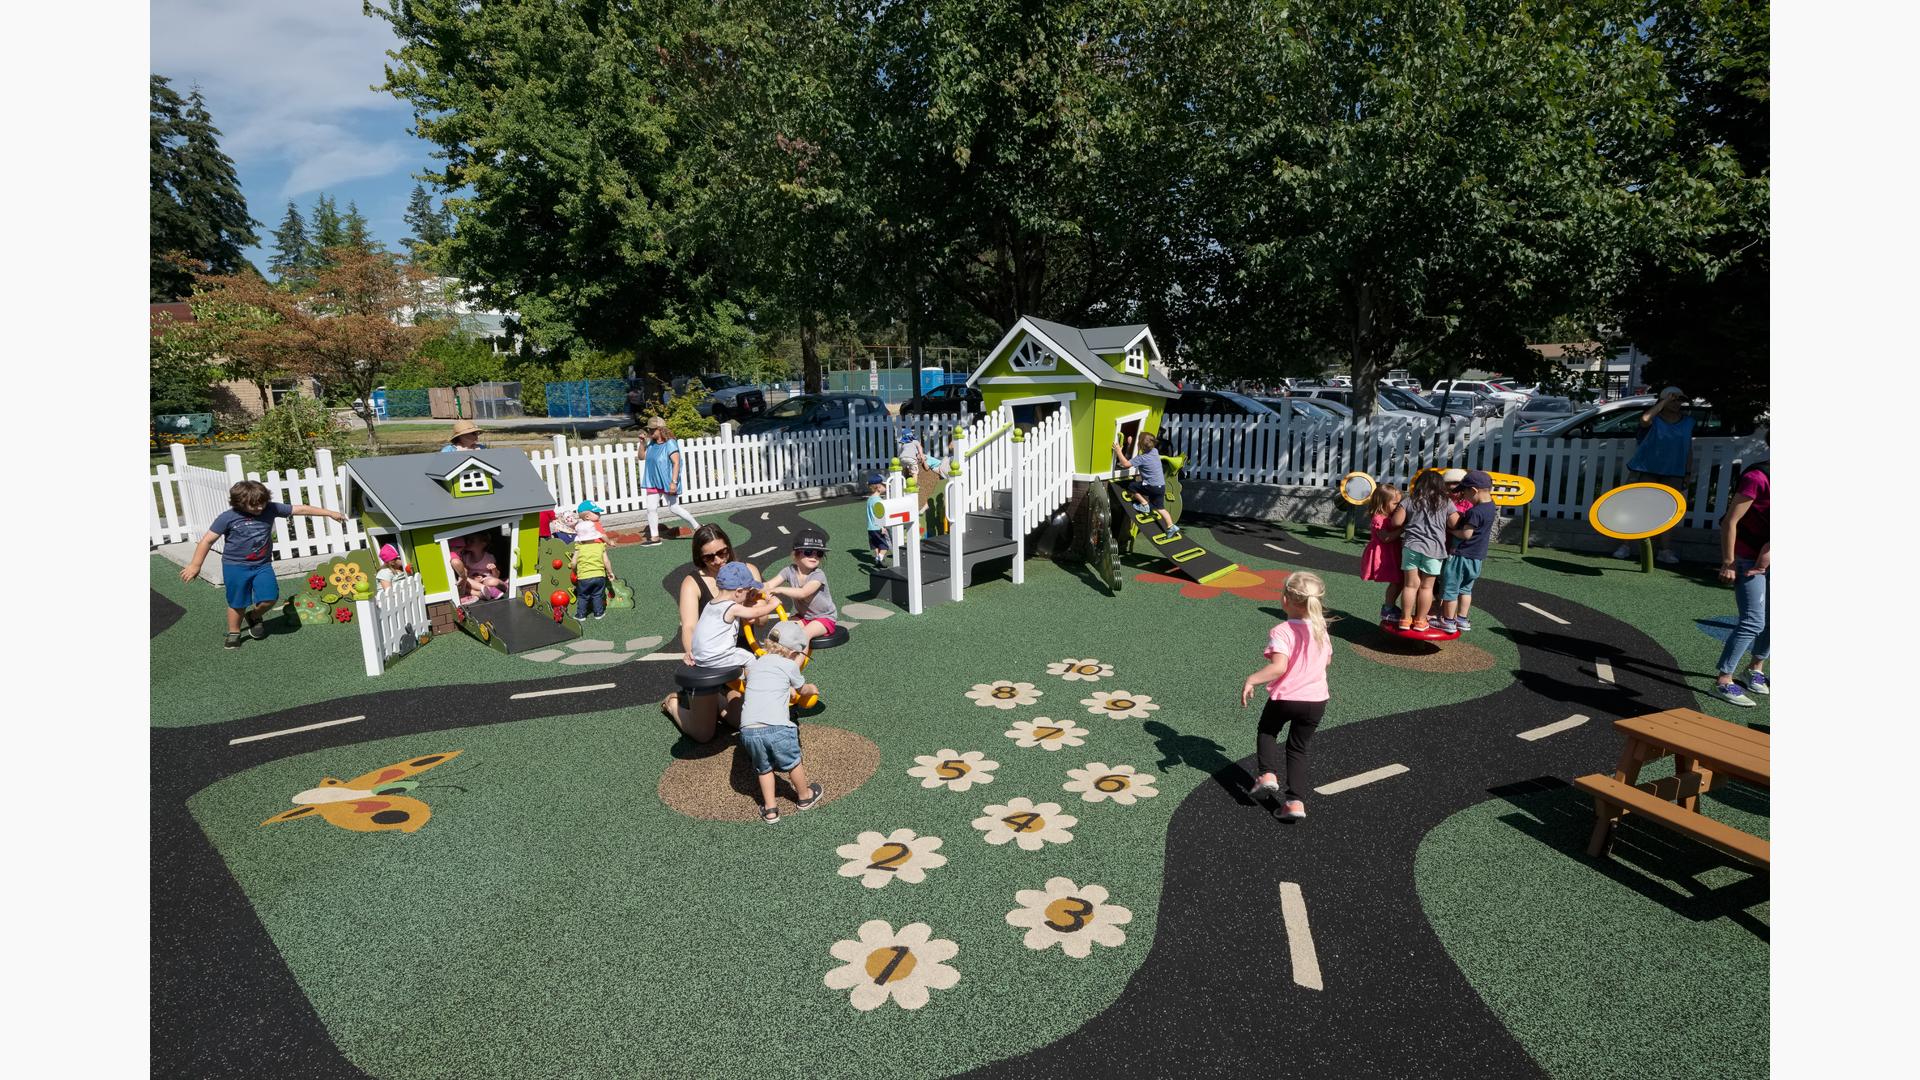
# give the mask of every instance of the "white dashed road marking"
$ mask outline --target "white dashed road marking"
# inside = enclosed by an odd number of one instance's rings
[[[1293,980],[1297,985],[1314,990],[1324,989],[1309,924],[1307,912],[1300,886],[1292,882],[1280,882],[1279,887],[1282,915],[1286,930]]]
[[[586,692],[615,688],[616,683],[605,683],[573,687],[569,687],[517,693],[510,696],[510,700],[517,700]]]
[[[669,660],[678,661],[684,658],[684,652],[660,652],[641,657],[640,660],[645,661],[662,661]]]
[[[229,745],[236,745],[291,734],[339,725],[366,719],[364,714],[349,717],[238,738],[230,740]]]
[[[769,519],[769,511],[764,511],[759,515],[759,520],[765,521]]]
[[[778,545],[774,546],[769,546],[760,550],[750,554],[748,558],[758,558],[768,553],[775,551]]]
[[[1263,542],[1265,547],[1281,553],[1299,556],[1300,552],[1290,549],[1284,548],[1269,542]]]
[[[1611,684],[1616,682],[1612,665],[1609,658],[1605,657],[1596,658],[1595,665],[1596,675],[1600,681]]]
[[[1560,625],[1570,625],[1569,621],[1559,617],[1532,604],[1527,602],[1521,602],[1519,606],[1532,611]]]
[[[783,535],[790,535],[790,530],[784,525],[777,526],[779,532]]]
[[[1516,737],[1528,741],[1533,741],[1581,726],[1589,721],[1591,717],[1581,714],[1574,714],[1562,720],[1518,733]]]
[[[1407,772],[1409,768],[1405,765],[1396,763],[1355,775],[1314,789],[1316,794],[1329,795],[1345,791]]]

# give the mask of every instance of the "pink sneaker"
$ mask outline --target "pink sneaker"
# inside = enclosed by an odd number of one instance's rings
[[[1303,820],[1307,816],[1304,802],[1298,799],[1285,801],[1279,816],[1282,820],[1293,821]]]

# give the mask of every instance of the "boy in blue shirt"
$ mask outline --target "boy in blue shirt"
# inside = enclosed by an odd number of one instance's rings
[[[1152,433],[1143,433],[1138,436],[1139,453],[1131,459],[1126,456],[1122,442],[1117,439],[1113,446],[1113,452],[1121,468],[1137,468],[1137,476],[1129,490],[1130,497],[1139,506],[1156,514],[1165,530],[1154,539],[1164,541],[1180,537],[1180,530],[1173,523],[1165,505],[1165,476],[1164,465],[1157,450],[1157,439]]]
[[[1479,576],[1489,548],[1496,511],[1492,501],[1490,476],[1483,470],[1468,471],[1457,492],[1470,500],[1469,509],[1449,515],[1448,534],[1456,540],[1453,550],[1444,564],[1436,595],[1442,612],[1432,625],[1445,632],[1470,631],[1471,590]]]
[[[273,569],[273,519],[294,516],[321,516],[344,522],[344,514],[324,508],[272,502],[267,487],[258,481],[244,480],[230,487],[230,509],[215,517],[200,541],[193,556],[180,575],[183,582],[195,580],[213,544],[223,536],[222,568],[228,609],[225,649],[239,649],[243,621],[256,641],[268,636],[261,614],[280,599]]]
[[[869,544],[876,568],[884,567],[891,552],[891,545],[886,528],[871,527],[882,519],[881,501],[885,494],[885,480],[880,473],[872,473],[867,478],[869,493],[866,504]]]

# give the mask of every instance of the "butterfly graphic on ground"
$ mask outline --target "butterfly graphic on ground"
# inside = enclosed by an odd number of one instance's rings
[[[355,831],[399,830],[410,833],[420,828],[432,814],[428,804],[406,793],[420,786],[412,778],[459,755],[462,750],[419,757],[377,769],[346,781],[326,776],[318,786],[292,796],[295,808],[272,816],[260,824],[265,825],[316,816],[339,828]]]

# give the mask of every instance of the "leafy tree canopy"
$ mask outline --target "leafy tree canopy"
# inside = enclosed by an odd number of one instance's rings
[[[185,298],[192,286],[191,264],[202,263],[214,273],[235,273],[248,266],[241,249],[258,242],[231,159],[219,148],[219,133],[197,87],[183,101],[164,76],[150,76],[150,299],[157,303]]]

